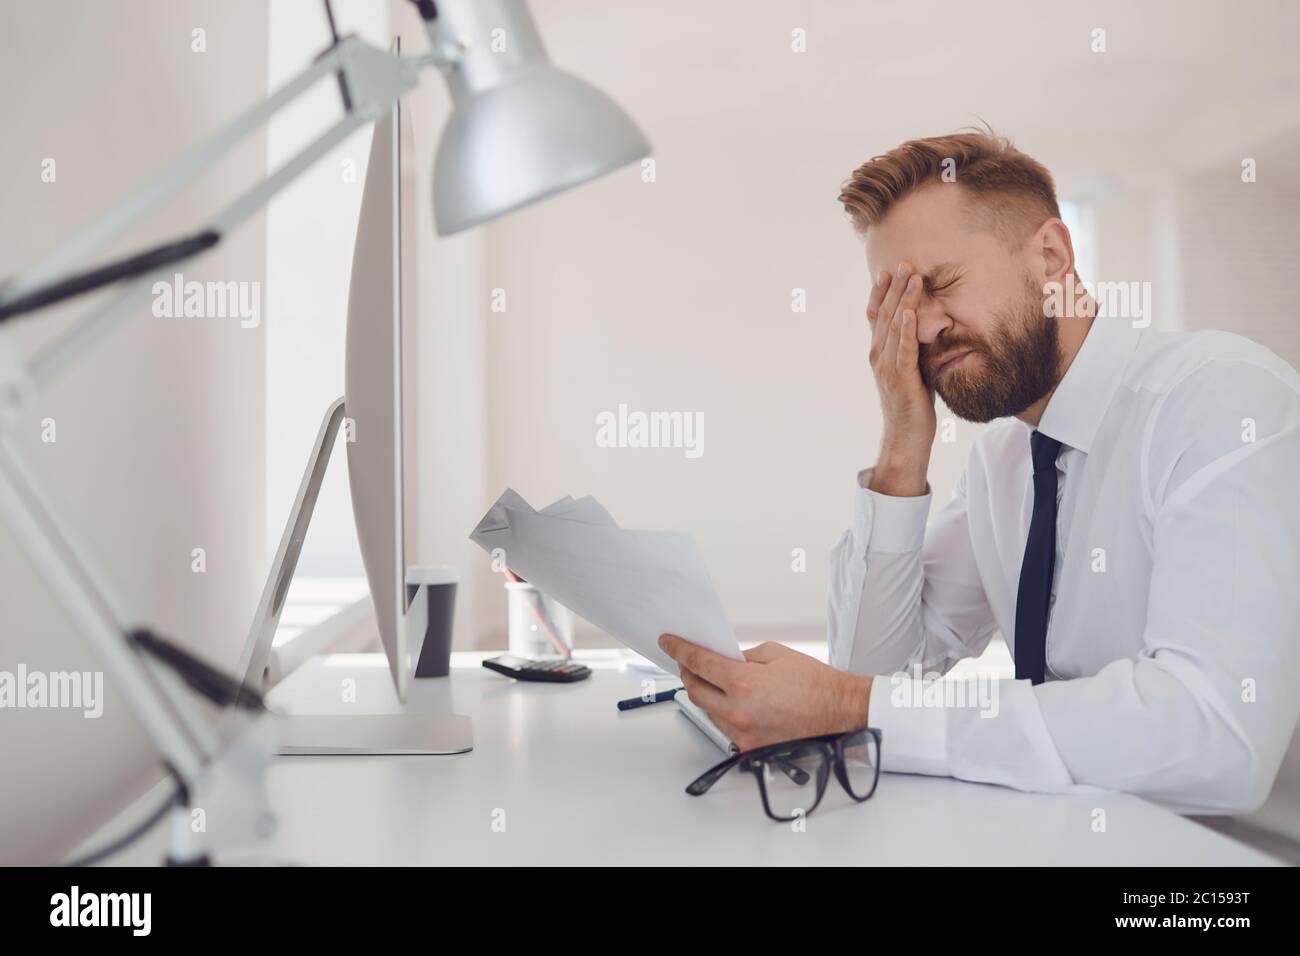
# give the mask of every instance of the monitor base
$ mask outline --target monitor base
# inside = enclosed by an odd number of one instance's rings
[[[384,755],[451,754],[467,752],[473,749],[472,719],[464,715],[439,713],[431,714],[404,713],[396,714],[278,715],[279,753],[285,755]]]

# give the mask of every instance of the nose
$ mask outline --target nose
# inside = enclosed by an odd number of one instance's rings
[[[938,337],[952,326],[953,322],[940,301],[930,296],[923,294],[917,309],[917,328],[918,342],[923,345],[932,344]]]

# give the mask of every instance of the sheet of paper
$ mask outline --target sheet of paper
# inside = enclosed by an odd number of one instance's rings
[[[661,633],[672,633],[735,660],[744,660],[699,551],[686,533],[622,529],[594,498],[564,498],[537,512],[513,489],[506,489],[469,536],[490,554],[500,548],[506,566],[581,616],[674,675],[678,667],[656,644]]]

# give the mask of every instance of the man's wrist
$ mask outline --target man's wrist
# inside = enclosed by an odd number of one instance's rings
[[[832,732],[842,732],[860,729],[867,725],[869,704],[873,678],[844,674],[841,683],[837,710],[836,729]]]
[[[892,497],[917,497],[925,494],[927,485],[928,457],[902,456],[883,452],[872,470],[869,490]]]

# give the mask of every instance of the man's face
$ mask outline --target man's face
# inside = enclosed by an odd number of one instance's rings
[[[923,280],[923,293],[917,311],[920,373],[926,385],[936,391],[956,416],[977,423],[1017,414],[1047,395],[1058,382],[1060,358],[1055,320],[1044,318],[1041,269],[1026,249],[1017,252],[970,214],[971,201],[956,184],[935,184],[912,193],[893,206],[881,222],[868,229],[866,251],[872,277],[884,269],[895,275],[900,263],[907,262]]]

